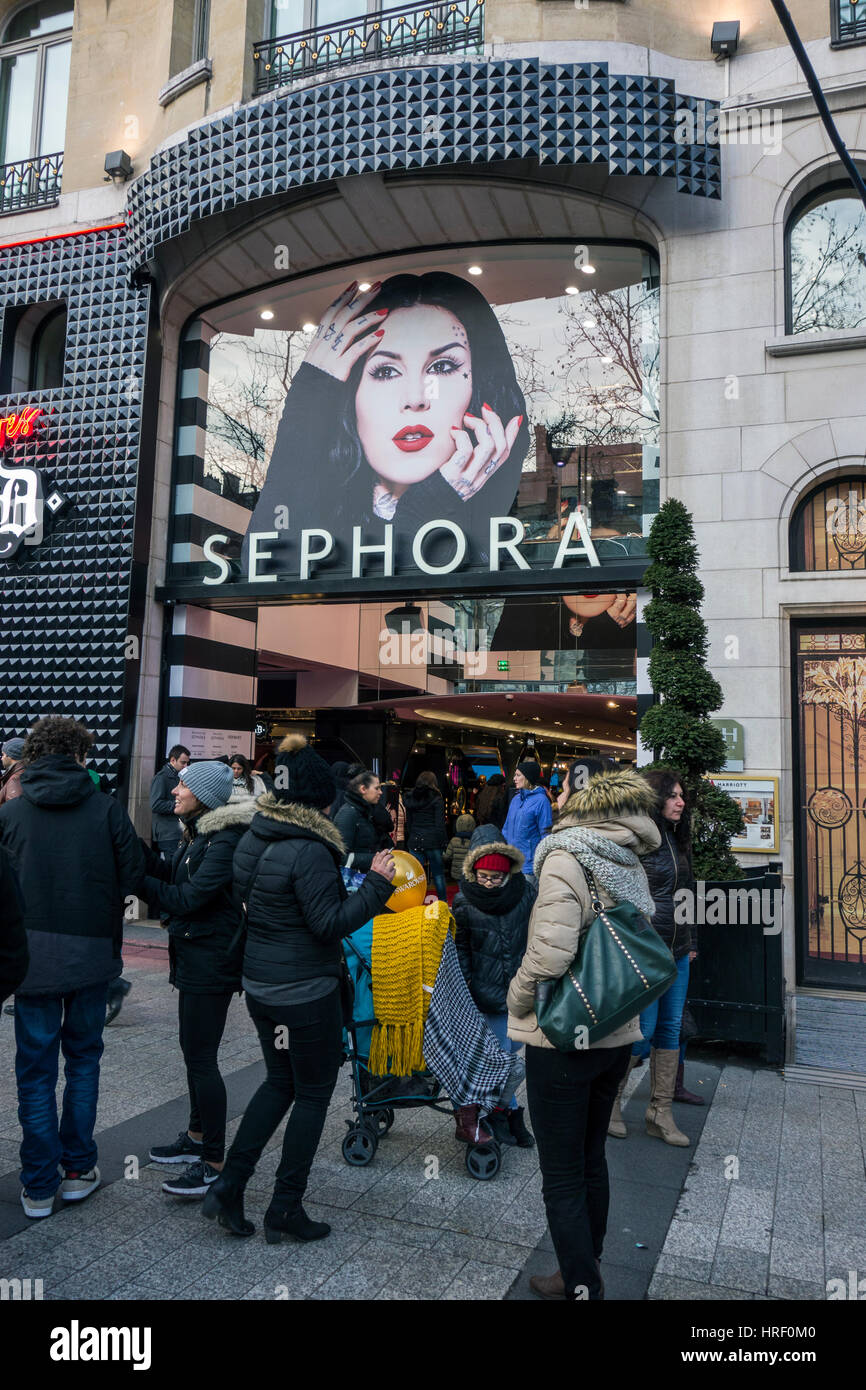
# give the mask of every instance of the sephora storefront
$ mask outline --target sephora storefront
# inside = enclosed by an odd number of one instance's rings
[[[264,755],[287,726],[299,723],[336,756],[367,762],[378,770],[438,768],[457,789],[492,770],[509,770],[529,745],[555,782],[562,759],[591,747],[624,759],[634,757],[637,696],[637,590],[659,489],[659,300],[657,263],[648,246],[542,241],[395,255],[264,288],[203,308],[184,331],[165,598],[175,601],[174,644],[160,743],[185,742],[194,754]]]

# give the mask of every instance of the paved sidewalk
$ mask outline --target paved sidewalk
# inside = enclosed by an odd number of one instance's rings
[[[44,1299],[527,1299],[529,1274],[555,1267],[544,1215],[535,1150],[507,1149],[498,1178],[483,1184],[469,1179],[450,1118],[427,1109],[401,1113],[368,1168],[348,1168],[339,1148],[351,1113],[348,1068],[342,1071],[310,1181],[308,1208],[334,1228],[326,1242],[267,1247],[260,1233],[281,1136],[265,1156],[249,1190],[248,1210],[258,1233],[242,1242],[202,1219],[200,1204],[167,1197],[159,1189],[166,1173],[145,1160],[149,1145],[171,1139],[186,1122],[185,1075],[176,1040],[176,997],[168,987],[164,935],[136,926],[126,947],[126,975],[134,985],[118,1021],[106,1030],[98,1131],[105,1186],[88,1201],[41,1222],[26,1222],[19,1201],[12,1019],[0,1018],[0,1237],[0,1278],[43,1279]],[[787,1083],[774,1071],[706,1050],[688,1063],[687,1082],[713,1100],[706,1108],[677,1106],[678,1122],[695,1140],[691,1149],[672,1149],[642,1132],[648,1085],[647,1067],[632,1072],[625,1112],[630,1138],[608,1144],[613,1199],[604,1264],[608,1299],[825,1299],[828,1278],[866,1277],[866,1094]],[[262,1073],[258,1043],[241,1000],[231,1006],[221,1058],[230,1098],[230,1138]]]

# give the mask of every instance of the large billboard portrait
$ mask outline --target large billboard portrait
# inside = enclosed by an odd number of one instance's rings
[[[465,543],[465,564],[486,567],[490,557],[491,518],[507,516],[514,502],[530,440],[526,404],[499,320],[482,293],[468,281],[445,271],[419,275],[398,274],[361,292],[354,281],[328,306],[288,392],[265,482],[251,520],[241,563],[249,568],[249,535],[276,532],[259,550],[268,552],[276,572],[298,571],[298,560],[316,556],[318,568],[350,569],[353,552],[377,543],[394,551],[376,551],[397,570],[409,569],[419,553],[431,568],[447,564]],[[414,551],[415,538],[432,520],[441,523]]]
[[[360,282],[346,283],[335,270],[295,279],[219,303],[190,321],[182,347],[169,578],[307,591],[340,591],[344,578],[407,593],[427,576],[476,575],[532,570],[537,577],[584,571],[645,556],[646,529],[657,504],[659,469],[658,282],[655,264],[643,250],[611,244],[593,251],[592,277],[574,273],[573,246],[545,243],[475,248],[476,264],[458,247],[377,263]]]

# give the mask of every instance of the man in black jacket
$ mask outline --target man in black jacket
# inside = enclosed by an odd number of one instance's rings
[[[94,1133],[108,985],[121,974],[122,923],[126,893],[140,893],[145,860],[129,817],[115,799],[97,789],[83,766],[93,739],[88,730],[71,718],[49,716],[36,723],[25,744],[21,797],[0,807],[0,843],[8,852],[22,885],[30,960],[27,974],[15,993],[16,1073],[23,1139],[21,1147],[22,1204],[28,1217],[50,1216],[58,1187],[63,1201],[82,1201],[100,1184]],[[60,1048],[64,1054],[66,1083],[61,1121],[58,1128],[55,1100]]]
[[[25,977],[28,969],[29,957],[23,914],[24,909],[17,878],[4,850],[0,847],[0,1005],[13,994]]]
[[[150,802],[152,814],[152,837],[159,853],[170,864],[181,843],[182,829],[176,813],[173,792],[178,783],[180,773],[190,762],[190,751],[182,745],[176,745],[169,750],[167,762],[153,778],[150,790]]]

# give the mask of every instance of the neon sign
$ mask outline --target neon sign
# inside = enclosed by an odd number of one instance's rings
[[[67,500],[55,489],[44,495],[42,474],[39,470],[27,467],[6,468],[0,461],[0,560],[12,559],[22,545],[34,546],[40,543],[43,537],[45,511],[56,516]],[[0,418],[0,450],[6,450],[13,440],[31,437],[44,412],[40,407],[27,407],[22,411]]]
[[[5,448],[8,441],[29,437],[33,434],[34,428],[44,413],[43,409],[36,407],[28,407],[19,413],[0,418],[0,449]]]

